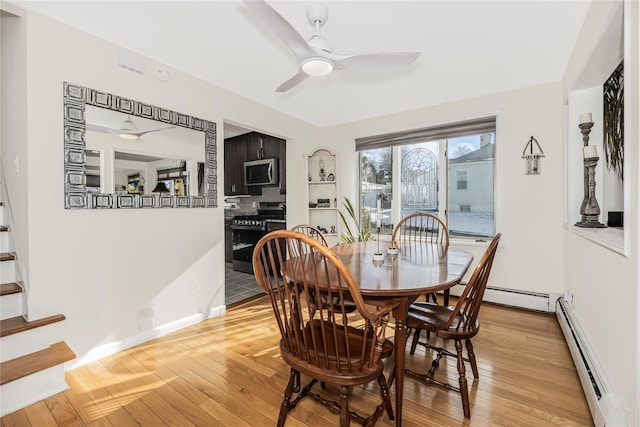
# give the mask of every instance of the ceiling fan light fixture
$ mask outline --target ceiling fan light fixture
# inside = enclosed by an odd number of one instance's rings
[[[118,136],[123,139],[130,140],[135,140],[139,139],[139,136],[134,134],[121,132],[123,133],[119,133]]]
[[[129,140],[137,140],[140,136],[136,134],[139,130],[129,115],[120,127],[118,135],[121,138]]]
[[[323,76],[328,74],[332,72],[334,68],[334,63],[326,58],[318,57],[314,57],[305,61],[301,66],[302,71],[311,76]]]

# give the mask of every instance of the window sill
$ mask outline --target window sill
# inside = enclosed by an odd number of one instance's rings
[[[612,251],[620,254],[624,256],[629,256],[625,253],[624,236],[624,230],[617,228],[582,228],[574,226],[569,226],[568,229],[578,235],[583,237]]]
[[[460,238],[450,237],[450,246],[458,246],[481,247],[487,247],[490,242],[491,242],[492,238],[479,238],[475,239],[469,238]]]

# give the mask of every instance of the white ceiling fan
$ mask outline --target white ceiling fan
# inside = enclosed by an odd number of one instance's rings
[[[132,120],[129,114],[122,124],[118,129],[113,129],[108,127],[87,123],[85,128],[88,130],[104,133],[115,134],[124,139],[135,140],[148,133],[155,132],[173,128],[176,126],[171,126],[155,129],[144,131],[140,131],[137,125]]]
[[[267,24],[289,47],[297,57],[299,65],[298,73],[277,88],[276,92],[284,92],[296,86],[310,76],[324,76],[335,70],[347,70],[357,72],[373,72],[408,65],[414,62],[421,52],[376,53],[366,54],[342,55],[333,53],[327,41],[321,34],[320,29],[326,22],[328,18],[328,9],[326,5],[321,3],[313,3],[307,9],[307,18],[310,24],[314,26],[315,30],[308,42],[275,10],[263,0],[244,0],[256,16]]]

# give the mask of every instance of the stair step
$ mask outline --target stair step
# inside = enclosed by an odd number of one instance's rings
[[[8,283],[0,284],[0,296],[9,295],[23,292],[23,290],[21,286],[17,283],[15,282],[11,282],[13,283]]]
[[[7,282],[0,284],[0,321],[6,319],[22,315],[24,311],[24,291],[19,282],[14,282],[6,279],[4,276],[9,276],[4,274],[0,274],[0,279]],[[5,350],[4,343],[3,343],[0,350]],[[9,278],[13,279],[14,277]]]
[[[17,316],[0,321],[0,337],[3,337],[17,333],[44,326],[65,320],[66,318],[63,314],[59,314],[31,321],[27,321],[21,316]]]
[[[0,253],[0,261],[8,261],[15,260],[15,256],[13,253],[3,252],[4,253]]]
[[[0,386],[10,382],[47,369],[64,363],[75,358],[75,354],[63,340],[50,346],[49,348],[7,361],[0,364]]]

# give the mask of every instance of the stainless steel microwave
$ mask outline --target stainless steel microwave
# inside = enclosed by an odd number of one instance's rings
[[[270,158],[268,159],[264,159],[252,161],[244,162],[244,184],[247,186],[257,186],[278,185],[278,158]]]

